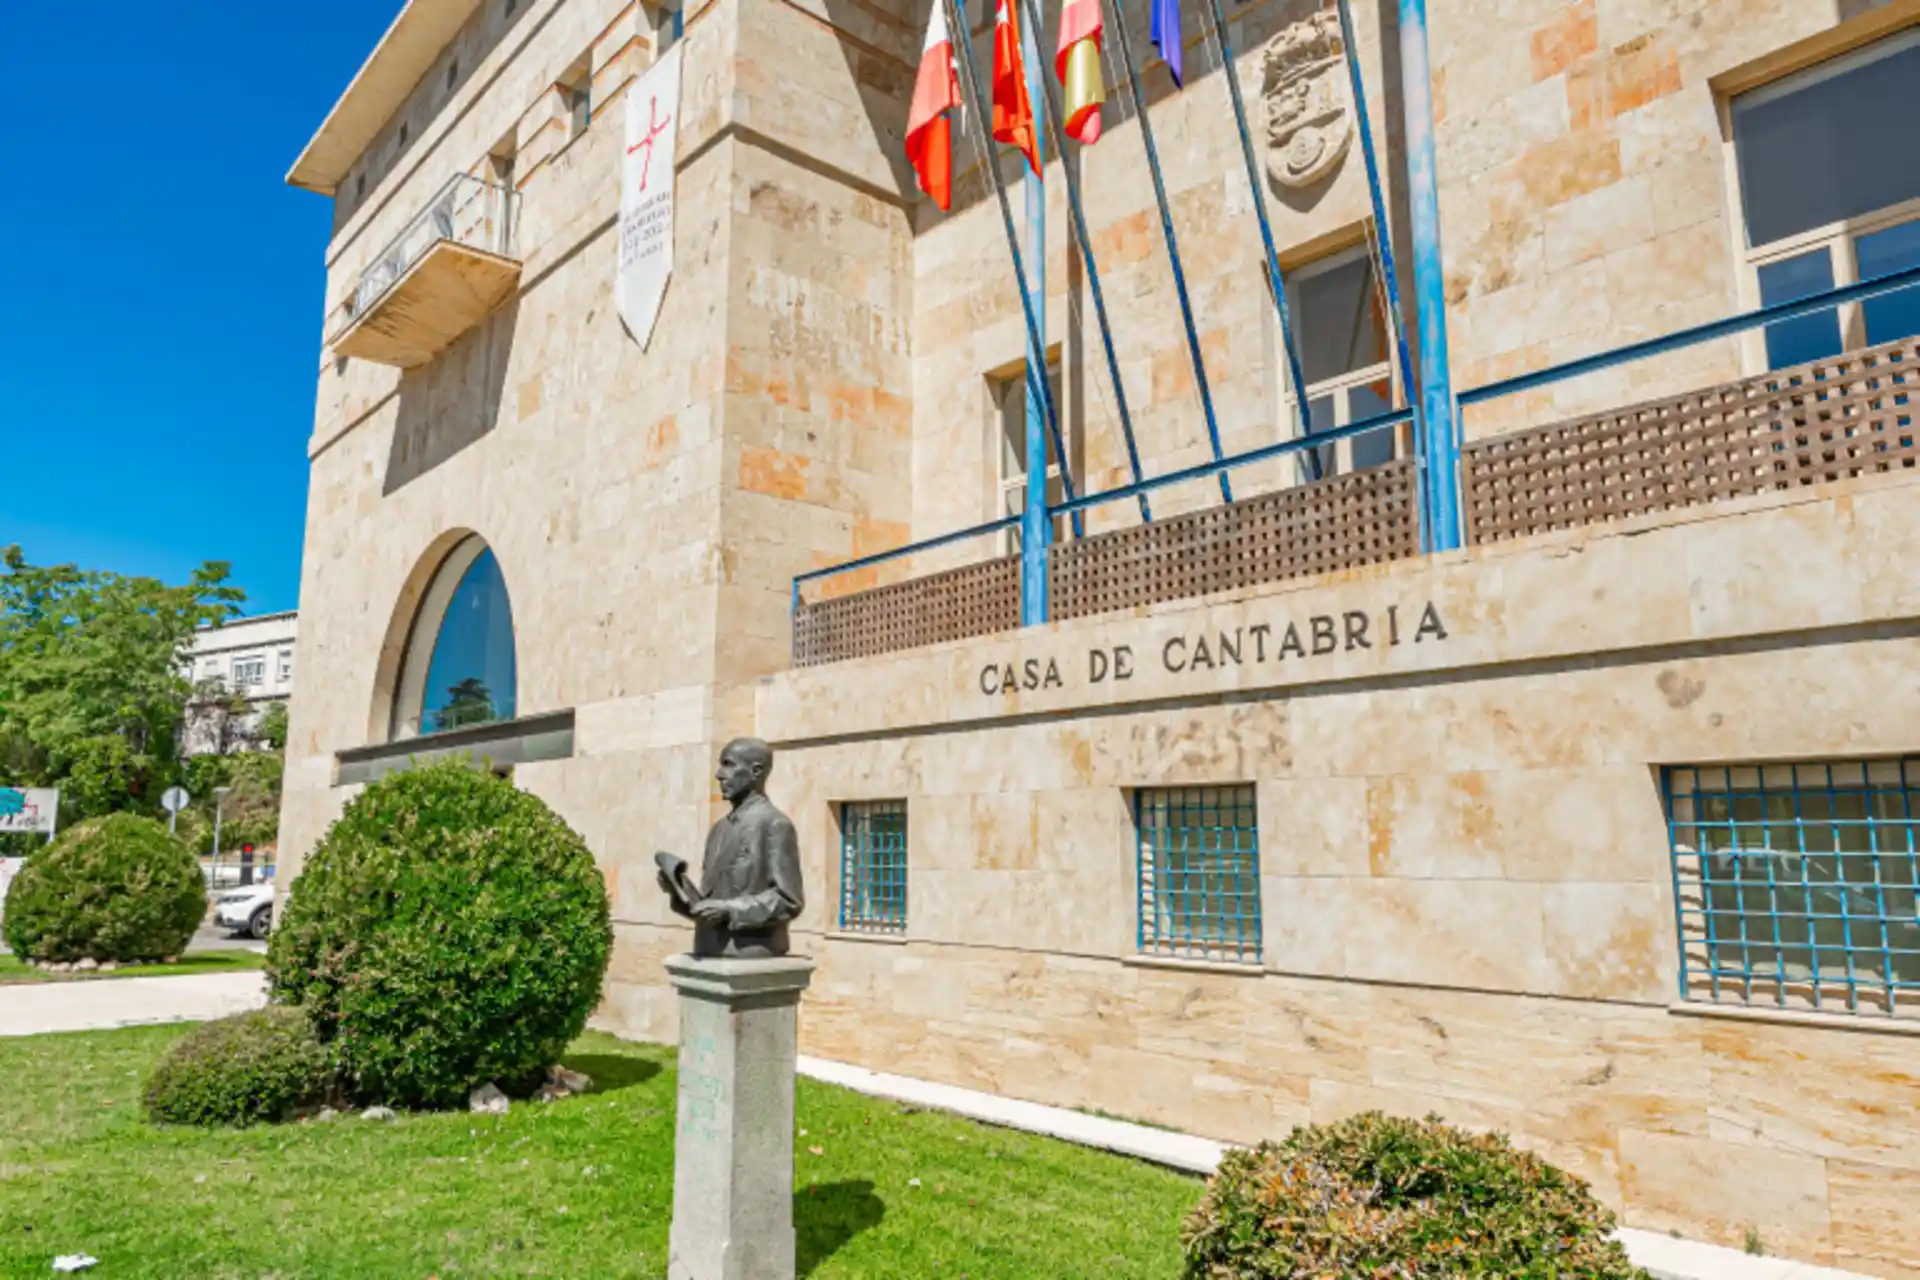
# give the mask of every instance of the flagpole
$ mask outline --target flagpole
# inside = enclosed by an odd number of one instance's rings
[[[1080,183],[1073,163],[1067,158],[1064,108],[1058,86],[1044,77],[1047,93],[1042,105],[1058,146],[1071,221],[1069,242],[1076,244],[1086,271],[1109,374],[1114,390],[1118,416],[1134,482],[1139,484],[1145,478],[1137,444],[1124,382],[1116,355],[1098,263],[1086,221]],[[1028,21],[1038,28],[1040,9],[1034,0],[1018,0]],[[1143,521],[1152,522],[1152,513],[1147,493],[1138,494],[1138,505]],[[1083,531],[1075,524],[1076,537]]]
[[[1046,159],[1044,130],[1034,127],[1034,159],[1026,180],[1027,246],[1024,283],[1033,320],[1028,332],[1025,439],[1026,479],[1021,541],[1022,561],[1022,625],[1045,623],[1049,614],[1046,551],[1052,529],[1048,518],[1047,431],[1041,409],[1049,397],[1046,343],[1046,276],[1044,164]],[[1045,90],[1037,31],[1031,23],[1020,23],[1023,65],[1030,102],[1043,100]],[[1064,455],[1066,430],[1059,431],[1063,474],[1069,462]]]
[[[1175,294],[1182,316],[1190,360],[1214,459],[1220,461],[1224,455],[1216,413],[1185,277],[1145,95],[1141,87],[1137,61],[1125,17],[1125,4],[1115,3],[1111,11],[1151,177],[1175,290]],[[1233,502],[1231,483],[1225,468],[1216,473],[1223,502]]]

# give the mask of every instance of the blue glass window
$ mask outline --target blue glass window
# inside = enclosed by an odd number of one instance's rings
[[[1837,310],[1829,309],[1766,326],[1765,337],[1769,368],[1778,369],[1837,356],[1843,348]],[[1773,305],[1818,295],[1833,288],[1834,280],[1830,252],[1824,247],[1761,266],[1758,271],[1762,305]]]
[[[1909,222],[1860,236],[1855,240],[1859,277],[1868,280],[1920,264],[1920,222]],[[1862,304],[1868,345],[1877,345],[1920,333],[1920,287],[1909,287],[1895,292],[1868,299]]]
[[[476,538],[453,551],[425,601],[410,645],[395,722],[395,738],[444,732],[513,719],[518,709],[513,614],[505,582],[494,553]]]

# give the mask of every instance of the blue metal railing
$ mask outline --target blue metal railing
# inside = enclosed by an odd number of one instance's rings
[[[1920,285],[1920,265],[1789,302],[1778,303],[1460,392],[1458,400],[1462,406],[1482,403],[1815,313]],[[1203,480],[1234,469],[1286,456],[1413,420],[1411,408],[1400,408],[1306,437],[1274,443],[1098,492],[1083,494],[1048,508],[1052,516],[1079,512],[1175,484]],[[1019,523],[1014,515],[804,573],[793,578],[793,606],[797,613],[802,586],[808,583],[998,532]]]

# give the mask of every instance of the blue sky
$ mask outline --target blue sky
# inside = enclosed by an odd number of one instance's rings
[[[9,177],[0,197],[0,245],[7,246],[0,311],[0,546],[18,541],[35,563],[63,561],[180,581],[202,560],[230,560],[253,613],[296,606],[307,475],[305,448],[313,417],[330,201],[283,185],[287,169],[399,8],[401,0],[338,0],[301,4],[192,0],[56,4],[0,2],[0,165]]]

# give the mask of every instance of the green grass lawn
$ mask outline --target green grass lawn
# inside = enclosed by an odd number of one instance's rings
[[[549,1104],[517,1103],[505,1118],[456,1114],[406,1115],[387,1125],[355,1118],[236,1131],[154,1128],[139,1117],[139,1088],[154,1058],[186,1029],[162,1027],[0,1040],[0,1277],[45,1276],[55,1255],[87,1251],[102,1260],[91,1277],[399,1277],[542,1276],[565,1280],[664,1276],[671,1204],[675,1076],[672,1052],[589,1033],[565,1058],[596,1081],[590,1094]],[[1179,1275],[1178,1222],[1200,1193],[1198,1181],[1111,1155],[883,1102],[803,1079],[799,1081],[795,1211],[800,1275],[823,1280],[1148,1280]]]
[[[0,986],[23,983],[108,980],[122,978],[224,973],[260,969],[265,957],[258,953],[238,949],[190,953],[171,964],[152,964],[118,968],[111,972],[47,973],[31,967],[12,954],[0,954]]]

